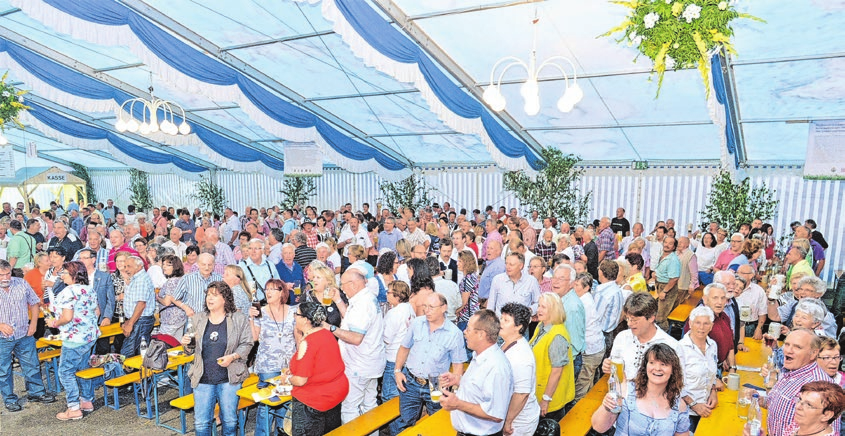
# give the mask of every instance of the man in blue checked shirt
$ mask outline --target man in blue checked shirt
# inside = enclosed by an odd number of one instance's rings
[[[12,277],[12,266],[5,260],[0,259],[0,390],[6,409],[13,413],[23,410],[14,391],[12,371],[12,353],[18,358],[29,392],[27,399],[32,402],[51,403],[56,401],[55,397],[46,391],[42,378],[33,335],[36,329],[38,317],[38,298],[28,283],[22,279]]]
[[[154,326],[155,320],[154,316],[156,308],[155,293],[151,279],[144,269],[143,261],[139,257],[131,256],[127,261],[127,269],[132,275],[129,283],[124,290],[124,298],[123,303],[124,313],[130,316],[123,324],[122,328],[125,338],[120,354],[128,357],[137,356],[142,339],[149,342],[151,332]]]
[[[418,317],[413,320],[398,352],[395,365],[394,375],[400,394],[400,418],[390,424],[391,434],[396,435],[403,430],[416,424],[420,417],[423,405],[427,408],[429,415],[440,409],[440,404],[432,401],[429,386],[431,376],[439,377],[450,370],[458,376],[463,375],[463,363],[468,361],[461,331],[450,321],[445,318],[447,307],[447,300],[442,294],[434,293],[429,296],[424,306],[425,316]]]
[[[615,281],[618,274],[618,265],[615,261],[605,260],[599,266],[599,274],[598,279],[600,283],[594,292],[595,308],[605,340],[605,350],[610,350],[613,343],[613,332],[616,328],[619,322],[624,302],[621,289]]]

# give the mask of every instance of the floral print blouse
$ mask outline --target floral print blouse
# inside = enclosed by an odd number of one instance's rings
[[[65,309],[73,310],[73,317],[70,322],[59,327],[61,339],[65,343],[82,345],[91,343],[97,340],[100,334],[97,322],[98,318],[96,312],[98,306],[96,293],[87,285],[75,284],[66,288],[56,296],[55,306],[58,312],[56,316],[61,316],[61,312]]]

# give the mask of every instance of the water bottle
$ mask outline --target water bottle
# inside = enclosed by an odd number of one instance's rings
[[[748,419],[747,419],[750,430],[750,434],[753,436],[759,436],[761,429],[761,423],[762,415],[759,404],[759,394],[755,393],[754,392],[748,414]]]
[[[619,403],[619,399],[621,398],[621,394],[619,388],[619,381],[616,374],[615,370],[610,372],[610,376],[608,380],[608,393],[614,396],[616,403],[615,407],[610,412],[614,414],[619,414],[621,411],[621,406]]]
[[[147,344],[146,340],[142,337],[139,349],[139,353],[143,360],[147,351]]]

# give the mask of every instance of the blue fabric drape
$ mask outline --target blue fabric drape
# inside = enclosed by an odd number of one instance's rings
[[[76,0],[43,0],[48,4],[55,8],[80,19],[100,24],[114,26],[127,25],[148,49],[171,67],[192,78],[206,83],[223,86],[236,85],[252,103],[271,118],[283,124],[297,128],[315,127],[329,146],[339,153],[356,160],[363,160],[350,156],[366,156],[377,157],[377,162],[387,169],[393,171],[404,169],[405,165],[373,148],[348,137],[322,121],[311,113],[283,100],[257,84],[239,72],[193,48],[165,31],[128,8],[111,0],[91,0],[80,2]]]
[[[739,168],[739,157],[736,151],[736,135],[733,124],[731,122],[734,115],[732,108],[728,103],[725,79],[721,66],[719,55],[715,55],[711,57],[711,73],[714,91],[717,102],[724,107],[726,119],[725,131],[727,152],[734,157],[735,166]]]
[[[421,49],[375,11],[368,3],[358,0],[335,0],[336,6],[357,33],[372,47],[384,56],[401,63],[416,63],[429,86],[441,102],[455,114],[468,119],[480,118],[489,137],[502,154],[511,158],[524,157],[531,167],[539,171],[543,166],[543,162],[523,143],[514,137],[497,122],[482,105],[451,80]]]
[[[101,100],[113,99],[118,105],[132,97],[130,94],[43,57],[7,40],[0,38],[0,52],[4,51],[8,53],[12,59],[41,81],[55,88],[82,98]],[[242,145],[201,126],[189,122],[194,133],[214,152],[231,160],[239,162],[260,162],[273,170],[284,171],[284,163],[280,160]],[[136,106],[133,115],[139,118],[143,116],[141,106]],[[182,118],[177,116],[177,124],[182,123]],[[163,112],[159,111],[158,118],[163,119]]]
[[[207,171],[204,167],[196,165],[174,155],[152,151],[136,145],[109,131],[82,123],[65,117],[30,101],[25,102],[31,108],[28,112],[38,120],[53,129],[60,132],[77,138],[93,140],[107,140],[117,149],[128,156],[142,162],[155,165],[172,164],[185,171],[196,173]]]

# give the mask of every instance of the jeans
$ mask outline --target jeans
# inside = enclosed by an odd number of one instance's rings
[[[270,421],[269,429],[264,425],[269,414],[268,406],[262,404],[258,404],[256,417],[255,436],[265,436],[271,434],[274,422],[277,429],[283,429],[283,420],[278,417],[275,418]],[[258,373],[259,380],[263,382],[281,374],[281,372],[271,372],[267,373]]]
[[[200,383],[194,390],[195,432],[197,436],[210,436],[215,425],[215,405],[219,404],[219,414],[222,424],[222,436],[237,435],[237,408],[239,400],[237,391],[241,388],[241,384],[224,383],[213,385]]]
[[[62,346],[58,372],[58,377],[62,385],[66,392],[66,399],[68,410],[78,410],[80,406],[80,400],[88,402],[93,401],[94,396],[92,380],[88,379],[80,379],[76,377],[76,372],[89,368],[89,358],[93,350],[94,342],[76,347]]]
[[[291,402],[292,414],[292,433],[296,436],[322,436],[341,426],[341,405],[340,403],[327,411],[323,412],[310,407],[293,398]]]
[[[35,337],[26,336],[16,340],[11,338],[0,338],[0,390],[5,404],[17,403],[18,398],[14,391],[12,364],[12,355],[17,356],[22,370],[24,374],[28,392],[31,395],[40,396],[47,393],[41,375],[40,366],[35,345]]]
[[[583,351],[582,353],[578,353],[573,359],[573,368],[575,376],[577,377],[581,370],[583,362]]]
[[[410,375],[409,370],[405,369],[402,371],[406,378],[405,387],[405,392],[400,392],[400,417],[391,423],[391,434],[395,435],[399,433],[403,430],[416,424],[421,415],[423,404],[427,409],[428,414],[431,415],[441,408],[440,403],[435,403],[431,400],[429,384],[421,385]]]
[[[152,330],[154,326],[155,320],[154,316],[143,316],[138,319],[129,335],[124,339],[120,353],[128,358],[139,354],[139,349],[142,337],[149,345]]]
[[[382,403],[386,402],[391,399],[398,396],[399,392],[396,383],[394,374],[395,362],[388,361],[387,360],[383,377],[381,396]]]
[[[473,355],[473,350],[469,349],[467,345],[466,339],[464,336],[464,342],[467,355],[467,362],[468,364],[471,360]],[[462,321],[457,324],[457,327],[463,332],[465,331],[468,325],[468,321]]]

